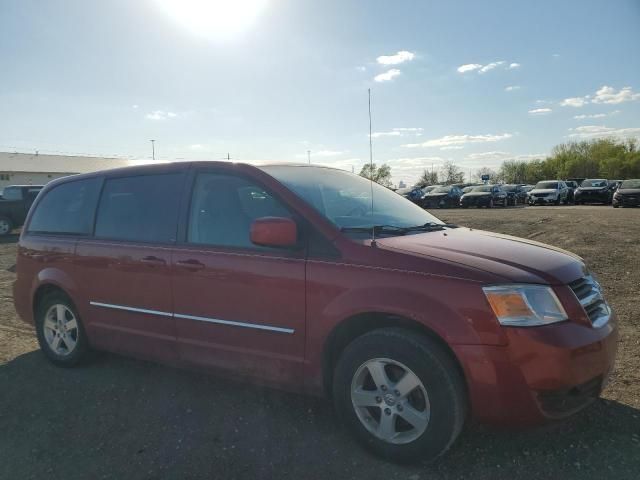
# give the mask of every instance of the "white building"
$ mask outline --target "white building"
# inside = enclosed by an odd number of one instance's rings
[[[77,156],[51,155],[18,153],[0,152],[0,192],[8,185],[42,185],[56,178],[71,175],[132,165],[139,162],[132,160],[113,158]]]

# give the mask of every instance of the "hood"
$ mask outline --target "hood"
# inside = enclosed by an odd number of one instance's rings
[[[434,193],[430,192],[425,195],[427,197],[443,197],[448,195],[448,193],[441,193],[443,192]]]
[[[420,234],[377,239],[378,247],[398,251],[415,256],[441,259],[477,269],[502,277],[508,282],[555,284],[566,284],[585,275],[585,265],[580,257],[567,251],[545,244],[529,240],[485,231],[462,228],[457,228],[439,232],[431,232]]]
[[[640,188],[621,189],[619,188],[616,192],[623,195],[635,195],[640,194]]]
[[[583,191],[589,191],[587,192],[596,191],[604,191],[608,190],[608,187],[580,187],[576,190]]]
[[[559,191],[555,189],[534,189],[528,192],[531,194],[549,194],[556,193]]]
[[[470,192],[463,195],[466,197],[478,197],[491,195],[491,192]]]

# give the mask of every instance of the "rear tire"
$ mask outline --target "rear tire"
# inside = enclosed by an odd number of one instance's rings
[[[71,367],[79,364],[87,359],[89,355],[89,344],[81,320],[72,301],[63,293],[59,291],[46,294],[37,307],[36,314],[36,330],[38,342],[43,353],[55,365],[63,367]]]
[[[338,415],[361,444],[378,455],[393,461],[402,462],[421,460],[432,461],[447,451],[458,436],[463,427],[467,411],[467,403],[464,380],[454,359],[437,343],[428,337],[401,329],[385,328],[370,332],[354,340],[341,355],[335,369],[333,383],[333,400]]]
[[[9,218],[4,216],[0,216],[0,237],[3,236],[9,235],[13,229],[13,225],[10,219]]]

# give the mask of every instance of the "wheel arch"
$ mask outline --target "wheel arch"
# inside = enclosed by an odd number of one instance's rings
[[[440,345],[450,356],[457,368],[467,391],[467,382],[464,370],[453,350],[442,337],[423,323],[399,315],[381,312],[367,312],[354,315],[345,319],[335,326],[328,336],[323,347],[322,356],[322,380],[324,392],[328,397],[332,397],[332,385],[335,366],[341,354],[350,343],[358,337],[374,330],[385,328],[399,328],[414,332],[428,337]]]

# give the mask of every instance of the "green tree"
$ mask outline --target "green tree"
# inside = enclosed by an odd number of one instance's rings
[[[368,179],[372,179],[373,181],[382,185],[388,188],[392,186],[391,177],[391,170],[389,166],[385,164],[382,165],[378,168],[376,164],[372,164],[366,163],[362,168],[359,175]]]
[[[446,185],[464,182],[464,172],[452,162],[448,161],[441,167],[440,174],[440,182]]]
[[[418,186],[427,186],[434,185],[438,183],[438,173],[435,171],[428,171],[426,168],[417,183]]]

